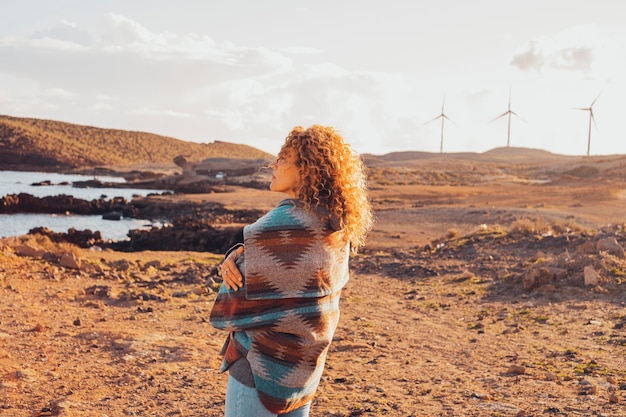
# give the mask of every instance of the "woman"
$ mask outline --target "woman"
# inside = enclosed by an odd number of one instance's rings
[[[361,161],[333,128],[314,125],[307,129],[296,127],[288,135],[275,161],[270,166],[273,171],[270,190],[283,193],[288,197],[254,223],[243,228],[244,243],[236,246],[227,252],[220,269],[224,281],[212,310],[210,320],[213,326],[230,332],[222,350],[224,357],[222,371],[229,370],[225,407],[225,417],[278,416],[300,417],[307,416],[322,374],[328,349],[338,323],[340,291],[349,278],[348,258],[362,246],[372,225],[372,215]]]

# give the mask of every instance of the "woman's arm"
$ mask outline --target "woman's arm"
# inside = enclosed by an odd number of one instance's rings
[[[338,310],[338,304],[340,292],[322,297],[294,298],[252,300],[246,299],[245,288],[237,291],[229,290],[222,286],[214,303],[210,316],[210,322],[215,328],[231,331],[262,330],[271,330],[297,334],[301,333],[304,327],[318,328],[314,323],[319,323],[322,317]],[[303,321],[309,324],[303,327]]]

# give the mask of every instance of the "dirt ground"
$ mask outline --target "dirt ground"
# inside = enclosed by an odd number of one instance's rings
[[[567,183],[539,184],[503,180],[480,185],[374,185],[371,190],[377,221],[365,251],[354,259],[351,279],[342,296],[342,316],[311,416],[626,416],[626,263],[618,251],[596,250],[603,235],[625,246],[622,227],[625,219],[624,184],[618,181],[571,181]],[[20,239],[4,239],[0,245],[0,415],[18,417],[51,416],[222,416],[226,375],[218,373],[223,334],[211,327],[207,320],[215,296],[211,270],[220,257],[209,253],[169,252],[121,253],[61,247],[55,250],[73,252],[81,269],[63,267],[48,256],[18,256]],[[281,197],[269,192],[244,190],[192,197],[217,200],[231,206],[270,208]],[[586,286],[584,267],[594,267],[598,281]],[[534,271],[551,271],[543,281]]]

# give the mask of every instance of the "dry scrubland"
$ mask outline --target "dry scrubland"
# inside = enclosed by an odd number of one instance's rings
[[[190,142],[145,132],[98,128],[50,120],[11,117],[0,115],[0,169],[25,169],[37,167],[33,170],[52,171],[87,170],[95,168],[126,171],[136,169],[170,172],[177,167],[172,165],[175,157],[182,156],[191,161],[196,161],[216,157],[257,159],[271,156],[251,146],[230,143],[207,138],[206,143]]]
[[[352,277],[342,297],[342,315],[312,416],[626,416],[626,272],[624,224],[626,157],[564,158],[517,149],[478,155],[451,156],[393,155],[386,158],[368,157],[373,201],[377,222],[366,249],[352,261]],[[224,336],[206,323],[216,288],[212,269],[220,256],[208,253],[170,252],[119,253],[53,245],[42,238],[27,237],[1,241],[0,246],[0,416],[220,416],[223,404],[225,375],[218,374],[218,351]],[[234,208],[270,208],[280,198],[274,193],[233,188],[230,193],[170,197],[179,199],[214,200]],[[59,265],[61,254],[67,258],[76,260],[74,268]],[[26,245],[41,252],[21,257]]]

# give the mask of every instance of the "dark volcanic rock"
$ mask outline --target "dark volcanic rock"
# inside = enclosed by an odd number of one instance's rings
[[[154,227],[149,230],[131,230],[128,234],[130,240],[111,243],[109,247],[115,250],[128,251],[154,250],[171,251],[185,250],[194,251],[207,251],[217,253],[222,253],[236,243],[242,241],[242,226],[232,226],[238,224],[248,224],[254,222],[264,213],[260,210],[255,209],[245,210],[233,210],[227,209],[221,204],[213,202],[199,203],[183,202],[145,198],[132,201],[138,213],[138,218],[160,220],[169,224],[160,228]]]
[[[65,213],[69,213],[85,215],[96,214],[103,214],[117,211],[122,212],[125,217],[136,217],[136,210],[132,204],[123,198],[119,197],[111,199],[101,199],[89,201],[81,199],[68,195],[47,196],[39,198],[26,193],[6,195],[0,199],[0,213],[6,214],[23,213],[47,213],[52,214]]]
[[[0,213],[50,213],[101,214],[105,218],[112,220],[127,217],[146,219],[166,223],[164,227],[154,227],[149,230],[131,230],[128,234],[129,239],[117,242],[103,242],[100,232],[70,230],[66,233],[56,233],[44,228],[33,229],[28,233],[48,235],[54,242],[65,241],[84,247],[97,245],[123,251],[161,250],[168,251],[188,250],[222,253],[236,243],[242,241],[242,226],[232,226],[252,223],[264,213],[259,210],[230,210],[215,202],[195,203],[186,201],[178,202],[163,199],[139,198],[129,202],[119,197],[109,200],[103,199],[88,201],[65,195],[51,197],[37,198],[29,194],[7,195],[0,200]]]
[[[55,232],[45,227],[38,227],[31,230],[27,233],[33,235],[35,234],[47,236],[52,242],[68,242],[80,247],[87,248],[98,245],[105,244],[99,231],[92,232],[90,229],[80,231],[73,228],[70,228],[67,233],[61,233]]]
[[[172,225],[148,230],[131,230],[128,234],[130,240],[112,243],[108,245],[111,249],[123,251],[142,251],[146,250],[161,251],[177,251],[181,250],[222,253],[238,242],[243,242],[242,227],[232,227],[218,228],[213,226],[205,219],[198,219],[194,217],[182,217],[174,220]]]

